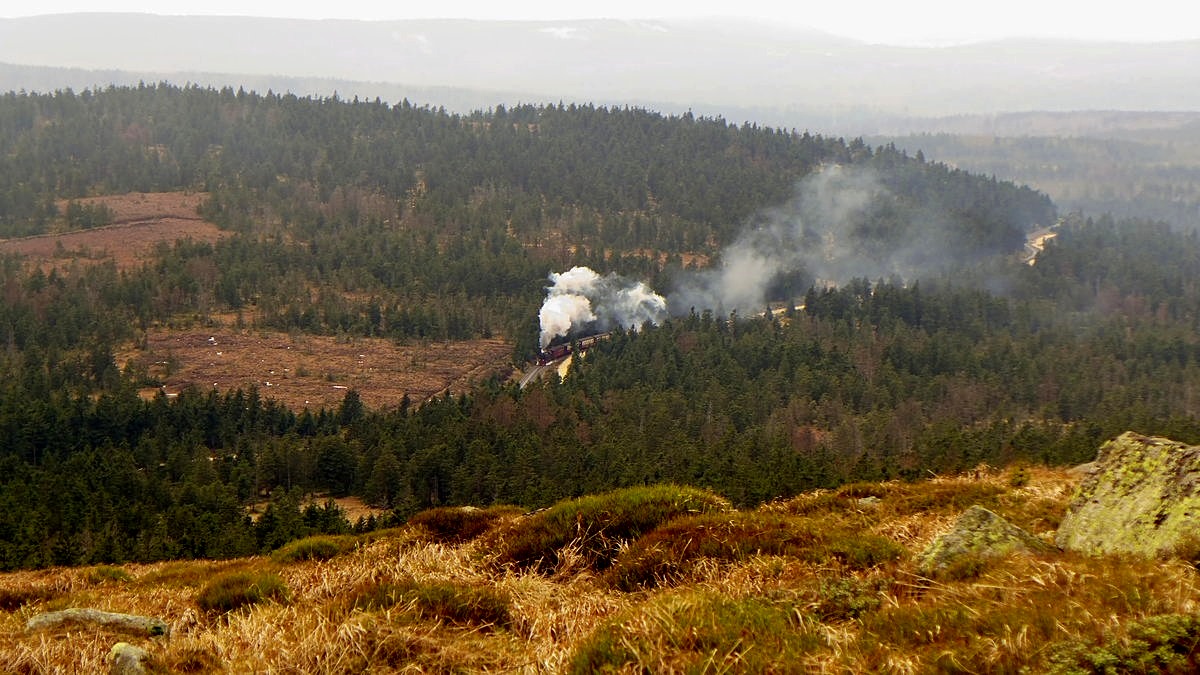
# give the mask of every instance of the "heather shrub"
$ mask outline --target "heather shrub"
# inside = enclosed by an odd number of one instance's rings
[[[639,587],[673,584],[684,578],[698,559],[709,558],[730,561],[741,561],[752,555],[797,555],[820,544],[825,536],[808,521],[777,514],[750,512],[730,513],[711,513],[677,518],[653,530],[635,541],[619,555],[604,577],[609,583],[623,590],[633,590]]]
[[[881,499],[887,496],[894,488],[894,484],[882,483],[867,483],[860,482],[845,484],[837,489],[834,494],[839,497],[852,499],[875,498]]]
[[[929,481],[908,483],[896,481],[877,483],[852,483],[844,485],[833,491],[802,495],[768,507],[768,509],[799,515],[833,514],[848,517],[854,514],[862,518],[868,502],[872,505],[869,511],[869,518],[874,521],[923,513],[954,513],[977,504],[993,509],[998,507],[1005,488],[989,482],[979,481],[953,480],[940,482]]]
[[[431,509],[417,513],[408,520],[408,525],[419,527],[426,531],[436,542],[456,544],[469,541],[481,535],[502,519],[519,515],[524,511],[517,506],[494,506],[486,508],[462,507],[442,507]]]
[[[889,583],[885,580],[864,581],[851,576],[823,580],[812,590],[807,609],[819,619],[824,622],[855,619],[878,609],[882,605],[881,592]]]
[[[1011,471],[1008,478],[1008,487],[1016,489],[1024,487],[1030,482],[1030,473],[1027,467],[1023,465],[1016,465]]]
[[[18,588],[6,588],[0,589],[0,610],[10,612],[14,611],[25,605],[33,602],[46,601],[59,597],[62,593],[53,588],[45,586],[29,586]]]
[[[1200,569],[1200,536],[1193,534],[1184,537],[1176,546],[1169,557],[1174,557],[1189,563]]]

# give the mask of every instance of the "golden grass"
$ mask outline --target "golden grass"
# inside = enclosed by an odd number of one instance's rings
[[[755,552],[729,557],[698,557],[675,586],[622,592],[609,585],[584,552],[564,547],[554,568],[538,570],[496,564],[487,535],[461,543],[436,542],[423,527],[402,528],[363,537],[329,559],[255,558],[16,572],[0,576],[0,673],[105,673],[105,656],[116,641],[130,641],[146,649],[170,672],[356,673],[367,672],[585,672],[594,667],[661,672],[1046,672],[1069,660],[1133,652],[1165,624],[1188,632],[1195,623],[1171,618],[1200,612],[1200,575],[1188,562],[1054,554],[991,560],[969,581],[935,581],[918,576],[910,558],[976,499],[1035,532],[1049,533],[1078,480],[1066,472],[1026,466],[1027,479],[1013,486],[1004,472],[943,478],[913,485],[889,483],[816,493],[763,507],[774,518],[826,521],[833,531],[884,536],[908,549],[909,555],[860,570],[831,558]],[[40,612],[78,606],[159,617],[172,626],[169,637],[137,638],[83,625],[27,634],[24,622]],[[211,579],[230,573],[275,574],[291,592],[289,602],[253,604],[225,613],[199,611],[197,596]],[[495,614],[454,614],[423,595],[492,601]],[[355,594],[370,589],[391,589],[388,603],[354,602]],[[1170,663],[1190,665],[1197,658],[1176,640]],[[613,544],[624,551],[634,542]]]

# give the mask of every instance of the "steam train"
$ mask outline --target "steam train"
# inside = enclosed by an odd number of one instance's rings
[[[559,360],[574,352],[582,353],[596,344],[601,340],[609,338],[612,333],[604,332],[581,338],[572,342],[564,342],[557,344],[551,344],[539,352],[536,363],[543,366]]]

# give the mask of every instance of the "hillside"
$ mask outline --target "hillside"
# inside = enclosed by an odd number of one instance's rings
[[[111,645],[131,641],[169,672],[455,672],[593,672],[602,668],[666,671],[808,672],[813,671],[894,672],[1188,672],[1195,664],[1195,607],[1200,598],[1200,578],[1191,562],[1052,553],[986,559],[933,577],[918,572],[915,556],[968,506],[979,503],[1045,538],[1055,530],[1079,478],[1068,471],[1031,467],[1000,472],[982,467],[966,475],[907,483],[866,483],[809,493],[735,513],[715,494],[674,487],[643,488],[565,502],[540,515],[521,516],[519,509],[439,510],[419,515],[406,527],[361,537],[323,537],[294,542],[269,557],[45,570],[0,574],[0,669],[16,672],[102,672]],[[170,629],[166,638],[78,623],[27,632],[24,623],[38,614],[71,606],[162,618]],[[617,530],[623,517],[666,518],[679,509],[711,512],[677,519],[654,531],[651,519],[626,545]],[[576,528],[597,525],[598,508],[607,513],[610,540],[576,538]],[[562,533],[536,525],[563,511]],[[245,595],[249,583],[256,583],[262,595]]]
[[[2,569],[254,555],[311,534],[370,530],[436,506],[513,504],[536,509],[575,495],[668,481],[716,490],[741,508],[855,481],[921,477],[1019,461],[1066,465],[1083,462],[1101,440],[1127,429],[1196,439],[1200,252],[1193,237],[1154,223],[1069,217],[1033,267],[1020,262],[1027,232],[1056,222],[1055,204],[1032,189],[963,171],[898,149],[709,118],[582,105],[499,107],[462,116],[415,105],[143,84],[134,88],[0,96],[0,246],[49,245],[50,249],[0,256],[0,536]],[[613,332],[563,379],[520,390],[510,378],[550,338],[570,340],[606,321]],[[304,507],[314,498],[355,496],[387,516],[350,523],[338,510]],[[186,239],[122,237],[119,246],[72,243],[156,231],[175,220],[197,229]],[[550,280],[588,281],[549,298]],[[280,516],[247,520],[265,502]],[[152,215],[147,204],[180,207]]]
[[[1117,217],[1162,220],[1189,231],[1200,223],[1200,116],[1195,113],[1153,114],[1110,111],[1093,113],[1001,115],[910,121],[908,128],[922,131],[908,135],[874,136],[873,143],[892,143],[911,152],[921,151],[963,169],[1020,180],[1052,196],[1062,212],[1078,211],[1095,215],[1107,213]]]

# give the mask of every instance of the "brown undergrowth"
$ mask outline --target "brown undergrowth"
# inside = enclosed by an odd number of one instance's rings
[[[0,575],[0,673],[105,672],[105,655],[117,641],[135,641],[169,672],[677,672],[1059,672],[1195,672],[1200,631],[1200,580],[1191,560],[1151,560],[1056,553],[985,560],[961,580],[923,578],[912,563],[916,553],[970,505],[978,503],[1045,538],[1053,532],[1076,481],[1068,472],[1028,466],[1018,481],[1004,471],[910,483],[861,484],[806,495],[747,511],[734,511],[717,494],[675,486],[637,488],[572,500],[528,516],[512,508],[445,510],[424,514],[408,526],[361,537],[316,538],[291,544],[271,557],[28,571]],[[168,637],[139,638],[84,626],[29,633],[24,623],[39,612],[80,606],[160,617],[172,627]]]

